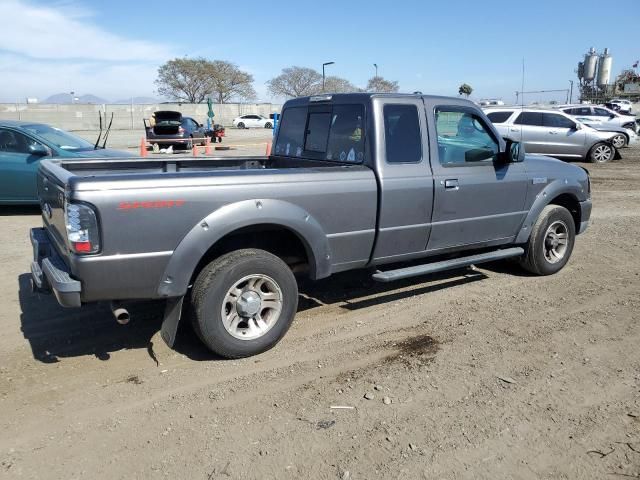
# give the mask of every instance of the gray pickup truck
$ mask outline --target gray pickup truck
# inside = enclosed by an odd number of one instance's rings
[[[345,270],[372,268],[374,280],[385,282],[517,256],[525,269],[541,276],[556,273],[569,261],[576,235],[586,230],[591,211],[589,172],[577,166],[541,156],[527,157],[519,143],[503,140],[482,111],[469,101],[447,97],[389,94],[336,94],[293,99],[284,105],[271,157],[175,159],[43,160],[37,178],[44,228],[31,229],[34,258],[31,267],[34,288],[53,292],[62,306],[78,307],[87,302],[111,301],[117,321],[128,322],[127,300],[166,299],[162,337],[172,347],[182,312],[188,312],[198,336],[214,353],[233,358],[253,355],[271,348],[285,335],[296,313],[298,300],[297,277],[323,278]]]

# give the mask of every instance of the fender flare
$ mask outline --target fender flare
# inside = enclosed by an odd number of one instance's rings
[[[194,271],[202,258],[216,242],[236,230],[254,225],[269,224],[283,227],[293,232],[304,244],[312,272],[312,278],[317,279],[329,276],[331,272],[331,253],[326,234],[318,221],[302,208],[286,201],[270,199],[254,199],[228,204],[216,210],[198,222],[182,239],[171,256],[157,289],[160,297],[173,297],[185,295]]]
[[[527,242],[529,238],[531,230],[538,218],[544,207],[550,204],[552,200],[563,194],[567,194],[573,197],[579,203],[581,197],[584,197],[584,192],[580,183],[574,180],[562,179],[555,179],[542,190],[538,193],[515,239],[515,244],[522,244]]]

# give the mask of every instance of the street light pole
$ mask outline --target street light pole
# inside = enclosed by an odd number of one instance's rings
[[[373,65],[375,68],[375,75],[377,79],[378,76],[378,66],[375,62]]]
[[[335,63],[335,62],[331,61],[333,62],[327,62],[322,64],[322,91],[324,94],[325,88],[325,66],[331,65]]]

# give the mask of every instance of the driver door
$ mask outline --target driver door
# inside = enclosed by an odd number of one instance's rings
[[[515,237],[527,213],[524,208],[528,185],[524,163],[498,163],[500,144],[497,134],[485,118],[472,108],[458,105],[439,105],[425,100],[427,109],[433,111],[434,128],[430,129],[437,132],[437,157],[431,160],[434,176],[434,202],[431,232],[426,250],[435,252],[467,246],[471,248],[508,243]]]
[[[32,153],[31,148],[39,143],[27,136],[14,130],[0,128],[0,200],[11,202],[26,202],[37,201],[37,190],[36,175],[39,161],[43,156]]]

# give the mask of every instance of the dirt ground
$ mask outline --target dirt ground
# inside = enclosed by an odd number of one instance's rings
[[[65,311],[50,296],[30,294],[27,271],[31,257],[27,228],[41,223],[36,209],[3,209],[0,213],[0,306],[0,477],[22,478],[345,479],[596,479],[640,477],[640,148],[623,151],[624,159],[611,164],[587,166],[592,174],[594,209],[591,227],[578,239],[570,264],[557,275],[544,278],[527,276],[511,264],[501,263],[393,284],[373,284],[365,271],[345,274],[302,287],[300,309],[291,331],[275,349],[254,358],[232,361],[217,359],[201,346],[186,324],[181,327],[177,349],[171,350],[159,339],[160,306],[143,304],[133,308],[134,321],[125,327],[114,323],[105,305]]]

